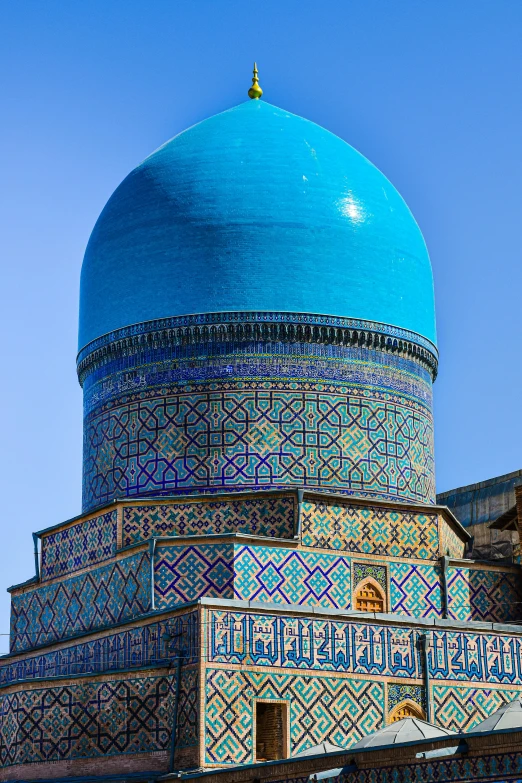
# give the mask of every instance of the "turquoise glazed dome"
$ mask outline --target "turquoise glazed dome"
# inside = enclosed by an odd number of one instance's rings
[[[381,172],[345,142],[317,125],[259,100],[251,100],[202,122],[175,137],[151,155],[122,182],[104,208],[90,238],[82,270],[78,370],[84,401],[83,506],[87,511],[117,498],[236,492],[300,487],[343,494],[425,503],[434,501],[432,383],[437,371],[432,271],[423,237],[405,202]]]
[[[347,143],[318,125],[262,101],[254,99],[193,126],[166,143],[133,170],[112,195],[96,223],[86,250],[81,279],[79,348],[105,334],[136,323],[197,313],[259,311],[309,313],[381,322],[414,332],[435,343],[434,295],[430,261],[421,232],[404,200],[381,172]]]

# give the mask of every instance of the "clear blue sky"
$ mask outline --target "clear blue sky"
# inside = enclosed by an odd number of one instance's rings
[[[434,266],[441,371],[435,386],[437,481],[439,491],[521,468],[520,363],[521,254],[522,2],[518,0],[264,0],[255,4],[230,0],[45,0],[0,0],[0,157],[0,228],[2,352],[1,411],[2,542],[0,553],[0,633],[8,631],[8,597],[2,589],[34,574],[31,533],[79,513],[81,498],[82,401],[75,373],[78,288],[81,260],[92,227],[107,198],[125,175],[152,150],[188,125],[246,99],[253,59],[257,60],[266,100],[322,124],[360,150],[388,176],[405,198],[423,230]],[[7,651],[7,638],[0,635],[0,652]]]

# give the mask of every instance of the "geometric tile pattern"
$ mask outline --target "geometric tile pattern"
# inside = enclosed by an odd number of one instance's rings
[[[370,768],[353,772],[342,772],[331,779],[338,783],[374,783],[378,780],[383,782],[392,781],[396,783],[433,783],[465,781],[495,781],[495,783],[520,783],[522,771],[522,758],[519,752],[470,757],[466,755],[453,757],[441,760],[431,759],[427,762],[411,764],[396,764],[392,767],[378,767],[378,776],[375,769]],[[287,778],[285,783],[301,783],[301,778],[291,779]],[[278,780],[271,783],[280,783]]]
[[[26,650],[45,643],[65,639],[77,633],[99,629],[137,616],[150,610],[150,560],[147,552],[142,552],[51,585],[44,585],[11,596],[11,652]]]
[[[269,602],[279,602],[337,608],[349,608],[351,599],[350,578],[350,558],[319,553],[297,551],[281,547],[237,546],[235,550],[234,569],[234,597],[239,599]]]
[[[178,710],[178,716],[176,742],[176,748],[179,749],[196,746],[199,740],[199,672],[197,667],[193,666],[190,667],[182,666],[180,684],[180,696]]]
[[[424,686],[404,683],[388,683],[387,687],[388,705],[388,710],[389,714],[396,706],[406,700],[412,701],[421,707],[425,712],[425,690]]]
[[[125,506],[123,510],[123,547],[155,536],[178,536],[236,532],[280,538],[292,538],[294,534],[295,497],[271,497],[262,495],[258,498],[221,500],[201,502],[196,500],[182,503],[139,505]]]
[[[367,624],[249,614],[213,610],[209,612],[207,652],[209,662],[298,669],[305,669],[407,678],[422,677],[422,672],[416,648],[417,631],[410,629],[401,629]]]
[[[404,362],[410,371],[392,365],[401,358],[386,357],[386,366],[377,351],[370,363],[356,360],[357,349],[343,349],[344,358],[322,359],[299,355],[299,346],[282,369],[280,355],[224,356],[231,373],[226,380],[215,378],[223,373],[211,357],[198,365],[196,380],[187,383],[194,357],[176,372],[182,376],[177,383],[166,383],[145,366],[136,369],[145,379],[145,387],[104,401],[86,413],[84,428],[84,511],[119,497],[185,492],[192,489],[223,491],[238,488],[300,486],[372,494],[391,499],[403,498],[421,502],[434,501],[432,396],[423,370],[413,362]],[[410,382],[410,393],[395,391],[393,387],[403,384],[406,375]],[[118,376],[105,375],[105,383],[118,386]],[[385,385],[376,387],[374,375]],[[248,366],[248,379],[241,377]]]
[[[441,685],[433,685],[432,691],[435,713],[437,717],[437,723],[445,728],[456,731],[465,731],[470,730],[478,723],[504,705],[521,695],[520,691],[496,688],[461,687]]]
[[[10,661],[0,667],[0,687],[17,682],[46,677],[78,676],[100,672],[122,670],[164,663],[179,655],[183,656],[184,663],[194,662],[199,657],[198,640],[198,617],[195,611],[169,619],[138,627],[120,631],[115,634],[32,656],[20,660]]]
[[[438,536],[437,515],[402,511],[394,511],[381,507],[351,505],[349,502],[314,502],[306,500],[302,507],[302,542],[305,546],[325,548],[353,552],[361,552],[380,556],[409,557],[431,560],[438,559]]]
[[[279,603],[287,603],[334,608],[349,608],[351,599],[350,570],[350,558],[322,553],[297,551],[281,547],[243,546],[230,543],[179,545],[162,542],[155,549],[155,605],[157,609],[172,607],[206,596]]]
[[[520,622],[522,618],[522,591],[521,578],[518,573],[476,568],[459,567],[448,569],[448,617],[465,621],[469,620],[505,623],[506,622]]]
[[[456,558],[463,558],[465,553],[466,543],[462,538],[462,534],[458,534],[448,522],[441,516],[440,519],[440,552],[441,556],[448,556]]]
[[[150,752],[165,750],[170,746],[172,720],[175,700],[175,676],[162,676],[99,682],[88,680],[78,683],[33,690],[26,690],[0,695],[0,764],[4,767],[16,764],[113,755],[117,754]]]
[[[155,580],[155,603],[157,609],[171,607],[194,600],[202,596],[233,598],[233,544],[202,544],[195,546],[177,546],[161,544],[156,547],[154,562]]]
[[[352,589],[354,589],[364,580],[369,577],[373,578],[383,589],[386,594],[387,592],[387,570],[386,566],[372,565],[372,564],[353,562],[352,567],[353,572],[352,583]]]
[[[391,611],[415,617],[442,617],[441,577],[439,565],[426,565],[392,562],[390,566],[391,600]]]
[[[322,676],[307,677],[303,674],[295,675],[248,671],[206,670],[206,732],[205,743],[207,763],[234,764],[253,762],[252,733],[254,698],[288,700],[290,712],[290,753],[296,753],[324,741],[347,747],[363,736],[376,730],[382,726],[384,710],[384,684],[378,681],[352,680]]]
[[[41,537],[41,579],[44,580],[67,574],[80,569],[97,564],[113,556],[116,552],[117,520],[117,514],[114,510],[54,533],[46,534]]]

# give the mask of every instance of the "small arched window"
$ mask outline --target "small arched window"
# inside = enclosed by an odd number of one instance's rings
[[[355,609],[359,611],[378,612],[385,612],[385,598],[382,589],[374,579],[367,579],[357,586],[355,594],[355,602],[354,600]]]
[[[424,712],[420,706],[409,700],[405,700],[396,706],[392,711],[389,716],[388,722],[391,723],[396,722],[405,718],[417,718],[425,721],[425,716]]]

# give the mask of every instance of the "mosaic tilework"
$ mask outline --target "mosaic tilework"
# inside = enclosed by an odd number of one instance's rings
[[[280,380],[246,380],[172,384],[157,388],[149,386],[112,400],[86,415],[84,430],[84,510],[106,502],[116,497],[181,491],[193,488],[224,490],[238,486],[251,487],[295,485],[332,488],[354,492],[367,491],[386,497],[430,502],[434,500],[433,459],[433,427],[431,409],[422,402],[385,390],[377,390],[372,385],[347,387],[336,383],[289,380],[283,375]],[[251,377],[263,375],[251,357]],[[310,377],[305,367],[297,374]],[[293,366],[304,360],[297,356]],[[363,364],[353,370],[363,371]]]
[[[496,688],[483,688],[439,685],[437,684],[432,687],[433,708],[437,717],[437,723],[446,728],[456,731],[468,731],[502,706],[521,695],[521,691]]]
[[[423,670],[417,653],[416,642],[419,632],[415,629],[350,622],[250,614],[212,610],[209,614],[207,633],[209,662],[244,664],[269,667],[313,669],[370,675],[380,675],[395,678],[423,679]],[[522,686],[522,637],[510,637],[483,633],[428,630],[430,676],[433,680],[479,682]]]
[[[307,677],[303,675],[278,674],[246,671],[227,671],[218,669],[206,671],[206,726],[205,749],[207,763],[247,763],[253,760],[252,751],[253,700],[257,698],[284,699],[289,701],[291,753],[295,753],[323,741],[347,747],[361,737],[381,727],[384,710],[384,684],[375,681],[351,680],[323,676]]]
[[[157,546],[154,559],[155,583],[154,587],[156,608],[172,607],[198,598],[202,596],[233,598],[233,589],[234,573],[233,569],[234,549],[233,544],[200,544],[195,546],[183,546],[163,545]]]
[[[11,652],[26,650],[44,643],[67,638],[75,634],[105,627],[137,616],[150,610],[150,599],[151,595],[149,554],[143,552],[57,583],[46,585],[12,596],[11,607]]]
[[[41,579],[46,580],[97,564],[114,556],[117,544],[117,518],[116,511],[114,510],[59,531],[41,536]]]
[[[374,565],[370,563],[364,563],[352,562],[352,569],[353,574],[352,579],[352,588],[354,589],[364,580],[369,577],[373,578],[383,589],[386,595],[388,590],[387,583],[387,568],[384,566]]]
[[[349,608],[351,600],[350,567],[349,558],[321,553],[297,551],[285,548],[234,545],[230,543],[183,545],[179,546],[162,543],[155,550],[155,604],[157,609],[176,606],[203,596],[340,608]]]
[[[398,613],[418,617],[442,617],[442,610],[441,574],[439,565],[425,565],[391,562],[390,566],[391,610]]]
[[[512,753],[473,757],[455,757],[447,759],[431,759],[426,762],[401,765],[395,764],[390,767],[379,767],[377,777],[376,770],[372,769],[359,770],[351,773],[342,773],[332,779],[337,783],[377,783],[410,783],[437,783],[455,781],[479,781],[488,780],[497,783],[519,783],[522,779],[522,755],[518,753]],[[295,779],[295,783],[300,783],[299,779]]]
[[[113,354],[110,359],[107,354],[97,366],[84,367],[79,376],[84,392],[84,413],[89,414],[101,406],[116,400],[125,394],[186,383],[194,384],[235,380],[242,383],[256,379],[269,382],[275,379],[364,385],[423,403],[427,409],[431,409],[432,389],[432,373],[427,366],[421,367],[416,360],[389,350],[388,355],[364,346],[324,344],[307,340],[275,341],[272,335],[266,335],[266,339],[243,341],[233,340],[218,344],[196,342],[139,350],[133,345],[125,352],[121,350],[121,345],[109,344],[106,349]]]
[[[274,497],[262,496],[258,498],[220,500],[209,502],[195,502],[125,506],[123,510],[123,547],[155,536],[178,536],[236,532],[281,538],[292,538],[294,533],[295,497]]]
[[[440,522],[440,552],[441,556],[449,555],[450,557],[459,558],[463,558],[465,553],[466,543],[452,526],[441,517]]]
[[[175,698],[174,677],[164,676],[99,682],[88,680],[84,682],[49,688],[23,691],[0,695],[0,762],[3,767],[24,763],[103,756],[125,753],[138,753],[166,750],[169,746]]]
[[[388,683],[387,687],[388,705],[389,714],[393,709],[404,701],[408,699],[421,707],[425,712],[426,697],[424,686],[412,684],[400,683]]]
[[[177,750],[185,748],[197,746],[199,741],[199,675],[198,670],[195,666],[187,667],[182,667],[180,683],[180,696],[178,708],[176,746]]]
[[[448,569],[448,617],[460,620],[488,621],[497,622],[520,622],[522,618],[522,587],[521,578],[518,573],[506,572],[476,568],[459,567]]]
[[[487,634],[480,634],[437,630],[430,632],[430,642],[428,650],[430,673],[433,679],[475,682],[486,682],[490,684],[503,684],[522,685],[522,638]]]
[[[114,671],[164,663],[181,654],[185,663],[194,662],[199,657],[197,612],[190,612],[170,619],[135,628],[120,631],[111,635],[18,660],[0,666],[0,686],[10,685],[18,681],[63,676],[75,676],[107,671]]]
[[[213,662],[299,669],[297,668],[397,677],[417,678],[422,675],[416,648],[416,632],[411,629],[403,629],[352,623],[237,613],[221,611],[210,611],[208,626],[208,661]]]
[[[396,511],[376,506],[360,506],[347,503],[332,503],[316,502],[305,500],[302,505],[302,542],[305,546],[327,548],[352,552],[361,552],[382,556],[405,557],[435,560],[438,556],[438,537],[437,514],[426,515],[407,511]]]
[[[319,553],[298,551],[282,548],[254,546],[236,546],[234,565],[234,597],[239,599],[269,602],[280,602],[337,608],[349,608],[351,600],[350,569],[350,558]]]
[[[425,353],[416,353],[416,361],[435,360],[427,366],[436,370],[437,351],[433,343],[415,332],[374,321],[306,313],[254,311],[242,312],[233,311],[195,314],[165,318],[133,324],[105,334],[83,347],[78,354],[78,372],[93,375],[92,367],[107,363],[116,357],[122,358],[121,347],[135,349],[126,353],[138,355],[137,364],[144,364],[143,353],[148,355],[147,362],[157,361],[158,357],[151,352],[158,349],[199,346],[213,342],[228,343],[227,350],[233,342],[268,340],[272,343],[284,340],[293,343],[306,342],[309,350],[323,346],[331,349],[341,345],[345,346],[366,345],[379,345],[379,350],[389,350],[397,360],[397,349],[412,342]],[[385,338],[367,343],[369,333]],[[370,351],[360,347],[361,353]]]

